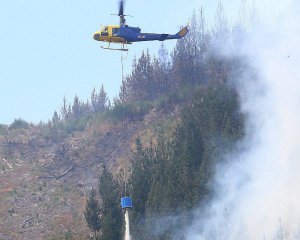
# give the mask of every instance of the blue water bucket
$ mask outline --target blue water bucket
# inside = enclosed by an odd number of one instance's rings
[[[131,208],[132,208],[132,198],[130,197],[125,197],[121,198],[121,203],[122,209]]]

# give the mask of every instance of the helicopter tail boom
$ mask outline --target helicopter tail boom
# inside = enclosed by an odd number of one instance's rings
[[[177,33],[173,35],[171,34],[162,34],[161,37],[160,41],[175,39],[180,39],[182,38],[189,32],[188,27],[185,27],[183,28]]]

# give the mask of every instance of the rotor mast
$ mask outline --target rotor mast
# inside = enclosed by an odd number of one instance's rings
[[[125,16],[126,15],[119,15],[120,19],[120,27],[123,27],[124,26],[126,21]]]
[[[124,13],[124,0],[120,0],[119,7],[119,12],[118,16],[120,17],[120,27],[123,27],[124,26],[126,21]]]

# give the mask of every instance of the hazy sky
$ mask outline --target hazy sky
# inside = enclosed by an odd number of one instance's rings
[[[76,0],[2,0],[0,6],[0,84],[1,88],[0,103],[0,123],[8,124],[18,117],[30,122],[46,121],[52,117],[54,110],[59,110],[64,96],[72,103],[75,94],[86,101],[95,85],[98,89],[102,83],[111,98],[117,95],[121,81],[121,73],[120,52],[108,51],[100,49],[100,43],[93,40],[92,35],[101,25],[118,24],[119,19],[109,14],[117,12],[118,0],[92,0],[88,1]],[[185,25],[191,16],[194,9],[199,9],[202,4],[204,8],[206,17],[212,20],[219,0],[174,0],[170,1],[154,0],[126,0],[126,13],[135,16],[126,20],[129,25],[141,27],[143,32],[176,33],[181,25]],[[151,43],[139,43],[131,45],[125,67],[126,72],[130,71],[132,58],[143,50],[149,49],[151,53],[156,53],[160,45],[160,41]],[[238,16],[237,11],[241,4],[241,0],[223,0],[223,4],[229,17]],[[170,49],[174,46],[175,41],[168,41],[165,46]]]

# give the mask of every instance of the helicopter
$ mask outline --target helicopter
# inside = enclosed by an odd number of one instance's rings
[[[124,45],[135,43],[133,42],[152,41],[156,41],[154,40],[162,41],[176,39],[180,39],[184,37],[189,31],[187,26],[181,29],[178,33],[174,34],[170,34],[144,33],[141,32],[141,28],[137,27],[132,27],[127,25],[125,17],[131,15],[124,15],[124,0],[119,1],[119,14],[111,14],[114,15],[119,16],[120,20],[120,25],[111,25],[102,27],[100,30],[95,32],[93,36],[94,40],[104,42],[108,42],[108,47],[100,46],[104,49],[112,50],[129,51]],[[117,43],[122,44],[122,48],[111,48],[110,45],[112,43]]]

